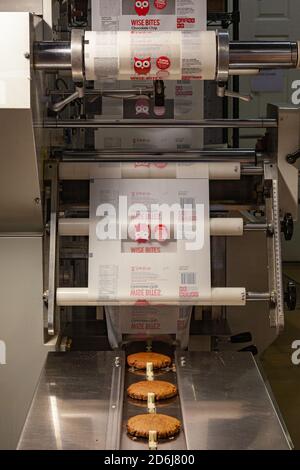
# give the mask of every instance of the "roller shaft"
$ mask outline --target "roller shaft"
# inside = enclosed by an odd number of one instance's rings
[[[298,47],[296,42],[270,42],[265,41],[261,42],[230,42],[229,57],[230,68],[247,69],[252,68],[256,69],[280,67],[281,68],[293,68],[297,67],[298,59]]]
[[[47,42],[36,42],[34,45],[34,58],[33,63],[36,70],[56,71],[63,70],[72,70],[71,57],[71,45],[70,41],[61,41],[53,42],[49,41]]]
[[[298,46],[296,42],[283,41],[279,42],[256,41],[256,42],[246,41],[248,42],[230,42],[229,47],[229,69],[241,69],[239,70],[274,68],[296,68],[298,64]],[[71,41],[53,41],[51,42],[36,42],[34,46],[34,65],[35,69],[40,70],[54,71],[61,70],[72,70],[71,55]]]

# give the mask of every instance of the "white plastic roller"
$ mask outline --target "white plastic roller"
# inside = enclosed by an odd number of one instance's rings
[[[215,218],[210,220],[210,230],[211,236],[242,236],[244,231],[244,226],[243,219],[239,218]],[[73,218],[69,219],[59,219],[59,236],[89,236],[89,219]]]
[[[211,288],[211,297],[203,297],[203,299],[193,299],[192,304],[194,305],[209,306],[246,306],[246,290],[243,288]],[[96,298],[94,300],[89,294],[89,288],[58,288],[56,294],[57,306],[95,306],[102,305]],[[131,305],[133,300],[128,299],[128,302],[124,301],[114,302],[106,300],[103,305]],[[173,302],[174,306],[177,303]],[[170,301],[169,305],[172,305]]]

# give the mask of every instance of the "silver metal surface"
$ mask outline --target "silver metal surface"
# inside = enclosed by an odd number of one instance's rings
[[[254,223],[244,224],[244,231],[261,231],[266,232],[269,228],[267,224],[260,224]]]
[[[92,450],[105,449],[109,441],[107,436],[111,435],[110,422],[110,412],[113,377],[116,357],[120,357],[120,367],[124,372],[124,353],[106,351],[108,352],[87,352],[49,353],[40,381],[19,442],[18,449],[23,450],[35,449],[48,450]]]
[[[243,68],[250,69],[281,68],[296,68],[298,60],[298,48],[296,42],[275,42],[277,41],[269,42],[265,41],[247,42],[240,42],[230,42],[229,51],[229,58],[230,68],[245,69]]]
[[[276,164],[265,164],[265,175],[266,195],[265,199],[267,224],[273,227],[272,233],[268,233],[267,240],[268,271],[269,287],[269,291],[271,292],[270,313],[270,326],[276,329],[278,333],[282,332],[284,328],[284,301],[283,286],[282,267],[281,244],[281,226],[280,221],[279,198],[278,175],[278,169]]]
[[[49,262],[47,300],[48,334],[52,336],[55,335],[55,322],[56,300],[56,274],[57,242],[57,224],[58,202],[58,166],[55,161],[47,166],[47,177],[50,178],[51,184],[51,199],[50,218],[49,225],[50,223]]]
[[[114,121],[109,121],[93,119],[81,119],[79,120],[61,120],[45,121],[42,123],[37,123],[34,125],[38,128],[41,124],[44,128],[56,129],[55,128],[134,128],[148,129],[155,128],[159,129],[166,128],[189,128],[193,129],[202,128],[277,128],[279,123],[274,119],[246,119],[242,120],[238,119],[209,119],[197,121],[184,121],[166,120],[158,122],[154,120],[147,120],[146,124],[138,120]]]
[[[133,439],[128,436],[126,426],[128,418],[140,414],[147,413],[147,403],[130,399],[124,395],[128,386],[133,383],[145,379],[145,374],[125,369],[125,353],[118,351],[109,352],[87,352],[49,353],[46,363],[19,442],[18,449],[23,450],[35,449],[52,450],[94,450],[99,449],[148,450],[148,440]],[[175,439],[163,440],[158,443],[158,450],[271,449],[290,449],[289,439],[279,418],[266,386],[251,354],[234,352],[218,353],[180,352],[176,353],[176,372],[172,370],[155,372],[155,379],[169,381],[178,385],[179,396],[156,404],[156,412],[176,417],[183,423],[183,429]]]
[[[58,42],[48,41],[49,42],[43,41],[45,42],[34,42],[34,51],[33,65],[36,70],[52,71],[67,70],[71,70],[72,66],[71,53],[71,45],[69,41],[62,41]]]
[[[128,152],[106,149],[105,151],[97,150],[65,150],[62,155],[63,159],[70,159],[86,161],[89,159],[94,160],[104,157],[126,157],[129,153],[129,157],[134,159],[139,158],[150,157],[157,158],[158,155],[162,155],[168,157],[175,155],[184,157],[188,156],[211,157],[229,158],[231,160],[232,158],[240,160],[241,159],[255,159],[258,155],[255,149],[217,149],[210,150],[203,149],[195,150],[187,150],[183,151],[179,150],[177,152],[171,151],[155,152],[147,150],[141,152],[140,150],[128,149]]]
[[[148,441],[143,439],[133,439],[127,434],[126,425],[129,418],[136,415],[147,413],[147,402],[142,402],[125,397],[123,409],[123,420],[121,442],[121,450],[148,450]],[[181,413],[180,400],[178,396],[168,400],[156,402],[156,413],[160,413],[175,417],[182,421]],[[182,430],[178,436],[173,439],[160,440],[158,443],[158,451],[174,450],[186,450],[186,445],[184,431]],[[146,380],[146,374],[142,374],[128,370],[125,377],[125,391],[132,383],[143,380]],[[163,371],[159,373],[154,371],[154,380],[164,380],[176,384],[177,380],[176,373],[172,371],[167,372]]]
[[[105,448],[111,450],[118,450],[120,446],[122,419],[124,388],[125,360],[123,351],[116,352],[116,356],[113,359],[111,389],[109,406],[107,430],[106,431],[106,441]]]
[[[84,34],[84,30],[78,29],[73,28],[71,34],[71,56],[72,74],[72,78],[75,83],[80,83],[84,81],[84,57],[83,48]]]
[[[268,292],[263,293],[251,292],[247,292],[247,302],[256,301],[269,301],[270,303],[271,298],[271,294]]]
[[[84,97],[84,91],[83,87],[77,86],[76,87],[76,91],[71,94],[68,94],[68,96],[62,100],[51,105],[52,112],[53,111],[57,113],[61,111],[69,104],[78,99],[80,99]]]
[[[227,82],[229,74],[229,33],[226,31],[218,31],[217,34],[217,67],[216,80],[219,82]]]
[[[265,384],[253,357],[250,353],[225,352],[219,353],[178,352],[176,356],[176,366],[186,442],[188,450],[249,450],[290,449],[290,442],[279,419]]]
[[[229,42],[228,36],[227,32],[220,32],[218,36],[217,59],[217,70],[216,79],[219,81],[227,81],[228,75],[228,69],[238,69],[242,71],[251,71],[251,69],[282,68],[296,68],[298,64],[298,48],[296,42],[280,42],[276,41],[270,42],[262,41],[250,42]],[[66,42],[62,48],[63,41],[49,42],[45,45],[41,42],[37,43],[34,49],[35,58],[34,65],[37,70],[42,70],[46,69],[55,71],[61,68],[62,64],[61,58],[63,49],[71,50],[71,42]],[[72,69],[72,61],[68,61],[65,57],[63,69]],[[77,75],[79,68],[76,62],[75,67]],[[41,52],[47,52],[41,60]]]
[[[150,86],[141,87],[136,89],[112,89],[106,90],[96,89],[92,89],[84,88],[84,96],[99,96],[110,97],[115,96],[113,97],[128,98],[138,96],[147,96],[151,97],[154,93],[154,88]],[[72,94],[72,91],[52,90],[49,93],[50,96],[63,96],[61,95],[67,96]]]
[[[263,167],[261,166],[243,166],[241,169],[241,174],[244,176],[250,175],[253,176],[262,176],[264,173]]]
[[[86,151],[66,150],[62,152],[61,157],[63,162],[82,162],[86,163],[91,162],[107,161],[124,162],[134,161],[135,162],[140,160],[149,162],[156,161],[161,157],[162,157],[164,161],[176,161],[180,160],[187,161],[209,161],[226,162],[237,161],[243,164],[254,164],[256,159],[260,156],[254,149],[221,149],[205,150],[205,149],[181,151],[175,152],[171,151],[157,152],[151,152],[147,151],[143,152],[129,149],[126,153],[124,150],[118,151],[111,151],[107,150],[103,151],[99,150],[91,151]],[[244,169],[247,171],[258,170],[262,171],[261,167],[250,166]]]

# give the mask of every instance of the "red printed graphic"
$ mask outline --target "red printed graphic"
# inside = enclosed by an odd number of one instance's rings
[[[156,162],[155,164],[154,162],[154,166],[159,169],[163,169],[167,167],[168,165],[168,163],[162,162]]]
[[[134,304],[134,305],[139,306],[149,306],[150,304],[149,302],[143,299],[139,299],[141,300],[137,300]]]
[[[155,0],[154,3],[155,8],[159,10],[164,10],[162,9],[166,8],[167,4],[167,0]]]
[[[136,0],[135,3],[135,10],[139,17],[140,16],[146,16],[149,12],[150,8],[150,4],[149,0]]]
[[[140,116],[144,117],[149,116],[150,108],[150,104],[148,99],[144,98],[141,98],[137,100],[135,104],[135,110],[136,116]]]
[[[194,18],[182,17],[184,18],[177,18],[177,29],[183,29],[188,25],[194,25],[196,23],[196,19]]]
[[[135,241],[138,243],[147,243],[150,239],[151,234],[149,225],[147,224],[146,224],[139,223],[135,225]]]
[[[170,59],[166,56],[161,56],[157,59],[156,64],[158,69],[162,70],[166,70],[171,66],[171,62]]]
[[[139,75],[147,75],[151,70],[151,57],[145,58],[140,58],[134,57],[134,68],[135,72]]]
[[[143,167],[150,168],[150,163],[144,162],[135,162],[134,165],[135,168]]]
[[[169,236],[169,232],[167,227],[163,224],[160,224],[154,228],[154,238],[158,241],[160,242],[164,242],[168,240]]]

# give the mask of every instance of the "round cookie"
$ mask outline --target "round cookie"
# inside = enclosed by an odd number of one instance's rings
[[[147,401],[148,397],[148,393],[151,392],[155,394],[155,400],[163,400],[171,398],[177,395],[177,387],[170,382],[154,380],[155,381],[141,381],[133,384],[128,387],[127,392],[128,396],[134,399]]]
[[[151,362],[154,369],[159,369],[167,367],[171,365],[171,357],[162,354],[151,352],[142,352],[140,353],[132,354],[127,357],[127,362],[129,366],[138,369],[146,369],[147,362]]]
[[[143,414],[135,416],[129,419],[127,423],[127,431],[131,436],[143,438],[149,438],[149,431],[157,431],[157,435],[158,439],[162,439],[172,437],[179,433],[181,426],[181,424],[179,420],[173,417],[162,414],[148,413],[150,414]]]

